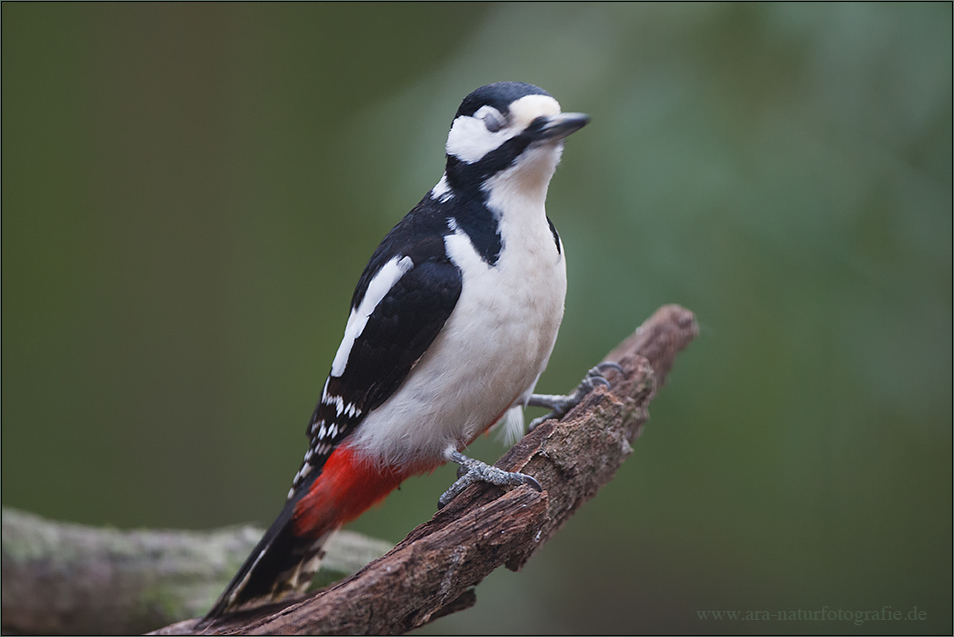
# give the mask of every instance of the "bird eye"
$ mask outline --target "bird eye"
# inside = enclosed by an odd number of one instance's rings
[[[483,120],[488,131],[492,133],[498,132],[500,130],[504,127],[505,123],[503,119],[499,114],[493,112],[489,112],[484,115]]]

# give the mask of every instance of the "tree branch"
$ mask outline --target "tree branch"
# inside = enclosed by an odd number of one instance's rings
[[[579,507],[612,479],[620,465],[632,452],[631,444],[648,418],[648,405],[672,366],[675,357],[699,332],[692,313],[676,305],[662,307],[606,358],[622,365],[624,372],[608,372],[613,389],[598,387],[560,421],[548,420],[516,444],[495,466],[532,475],[545,487],[541,494],[523,486],[508,491],[485,484],[472,485],[383,557],[371,563],[351,577],[328,588],[299,599],[221,618],[206,626],[190,619],[161,629],[154,634],[186,634],[201,630],[203,634],[316,634],[398,634],[414,629],[441,615],[473,604],[470,589],[501,564],[516,571],[551,537]]]
[[[605,359],[619,363],[625,371],[606,373],[614,388],[598,387],[560,421],[546,421],[516,445],[496,464],[500,468],[532,474],[545,488],[542,494],[523,487],[508,491],[481,483],[470,487],[388,553],[348,579],[304,597],[226,617],[204,627],[194,618],[161,628],[156,634],[186,634],[201,630],[208,634],[261,633],[401,633],[475,604],[474,586],[501,564],[517,571],[585,501],[613,478],[648,416],[647,406],[663,382],[677,355],[699,332],[692,312],[673,305],[661,308]],[[261,529],[238,527],[202,533],[177,531],[122,531],[48,522],[30,514],[3,509],[2,596],[3,630],[24,633],[130,633],[200,613],[209,607],[261,535]],[[318,576],[325,581],[351,573],[390,548],[384,543],[347,532],[336,534]]]
[[[49,521],[34,515],[5,507],[2,512],[2,628],[4,633],[37,634],[125,634],[140,633],[208,610],[265,531],[248,525],[203,532],[148,530],[125,531]],[[328,542],[326,555],[316,579],[329,583],[351,574],[392,548],[392,544],[351,532],[341,532]]]

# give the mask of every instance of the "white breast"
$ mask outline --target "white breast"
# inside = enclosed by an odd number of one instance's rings
[[[427,469],[444,461],[448,447],[462,449],[491,425],[511,406],[524,403],[548,362],[563,314],[566,285],[565,261],[546,220],[543,204],[546,182],[541,197],[505,201],[500,228],[503,247],[496,265],[491,266],[483,261],[466,234],[460,229],[444,238],[448,254],[461,269],[463,277],[461,295],[447,323],[396,394],[367,416],[355,433],[350,443],[384,464],[409,463]]]

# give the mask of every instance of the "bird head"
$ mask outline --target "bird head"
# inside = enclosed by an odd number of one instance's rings
[[[518,82],[498,82],[478,88],[463,100],[453,121],[446,144],[447,163],[445,175],[449,186],[456,191],[486,197],[489,184],[505,180],[510,186],[531,191],[542,188],[544,192],[562,153],[563,139],[589,122],[589,116],[581,113],[563,113],[558,102],[544,90],[530,84]]]

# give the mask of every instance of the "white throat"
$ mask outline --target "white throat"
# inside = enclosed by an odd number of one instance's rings
[[[563,141],[548,141],[529,148],[522,153],[513,166],[493,176],[482,186],[488,197],[487,206],[505,217],[516,215],[538,222],[543,221],[541,217],[545,216],[545,202],[549,184],[561,157],[563,148]]]

